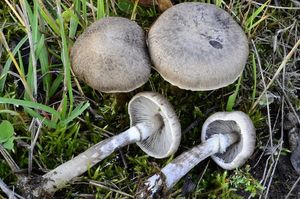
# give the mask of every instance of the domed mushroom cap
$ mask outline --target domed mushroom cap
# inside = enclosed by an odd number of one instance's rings
[[[137,143],[140,148],[149,155],[156,158],[164,158],[176,152],[178,148],[181,138],[181,128],[180,123],[174,110],[171,104],[161,95],[157,93],[151,92],[142,92],[133,97],[129,103],[128,108],[129,113],[131,122],[131,126],[135,126],[136,124],[146,122],[146,123],[159,122],[162,124],[160,129],[153,134],[145,140]]]
[[[220,88],[228,85],[234,82],[242,72],[246,63],[249,51],[248,41],[245,34],[241,28],[228,13],[214,5],[194,2],[192,3],[183,3],[175,5],[164,12],[155,22],[150,29],[148,37],[148,44],[150,56],[157,71],[170,83],[183,89],[199,91],[202,90],[210,90]]]
[[[223,154],[218,153],[210,157],[221,167],[228,170],[234,169],[244,164],[254,151],[255,147],[256,137],[255,128],[249,116],[244,113],[239,111],[233,112],[219,112],[212,115],[207,119],[203,125],[201,137],[202,143],[213,135],[221,133],[223,134],[230,133],[234,133],[238,134],[239,138],[238,142],[233,144],[227,148]]]
[[[76,75],[94,89],[107,93],[116,92],[129,92],[141,86],[148,81],[151,69],[149,57],[146,49],[145,34],[141,27],[137,23],[125,18],[117,17],[108,17],[99,20],[91,24],[77,39],[71,51],[71,58],[73,71]]]

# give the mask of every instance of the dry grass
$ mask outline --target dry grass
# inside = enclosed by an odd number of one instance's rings
[[[199,134],[203,122],[212,112],[225,111],[229,96],[235,92],[235,85],[209,92],[194,92],[178,90],[167,83],[153,71],[150,81],[141,88],[125,96],[121,105],[117,104],[114,96],[94,91],[74,77],[70,68],[69,51],[75,39],[90,23],[103,16],[116,15],[134,19],[147,31],[154,20],[159,16],[160,12],[156,7],[145,8],[126,0],[94,1],[79,0],[45,1],[37,0],[32,2],[24,0],[19,1],[5,0],[0,6],[0,18],[5,20],[0,22],[0,119],[11,121],[15,130],[15,143],[14,150],[8,151],[1,146],[0,151],[4,158],[0,160],[0,179],[1,197],[12,195],[16,198],[22,198],[15,189],[17,180],[22,175],[39,175],[80,153],[94,143],[111,136],[128,128],[129,120],[126,111],[126,106],[130,98],[139,91],[148,90],[156,91],[166,96],[174,106],[181,121],[183,132],[182,143],[176,155],[200,143]],[[251,0],[202,0],[201,2],[214,3],[231,13],[244,29],[249,39],[250,53],[248,61],[233,108],[248,113],[252,119],[257,129],[257,149],[247,164],[251,166],[248,172],[245,167],[233,172],[226,173],[220,169],[211,161],[205,161],[189,173],[187,177],[171,190],[170,198],[180,198],[184,192],[186,198],[242,197],[275,198],[295,198],[299,192],[299,174],[291,169],[286,174],[278,175],[284,166],[291,168],[289,161],[282,163],[282,159],[290,156],[287,134],[283,127],[286,120],[285,116],[289,112],[293,113],[300,124],[298,112],[300,108],[299,94],[300,60],[300,3],[296,0],[255,1]],[[156,160],[145,155],[134,145],[118,151],[90,170],[74,184],[58,193],[54,198],[132,198],[138,186],[141,182],[164,166],[170,160]],[[278,186],[287,189],[278,193]],[[236,184],[238,178],[242,184]],[[190,190],[185,187],[196,187]]]

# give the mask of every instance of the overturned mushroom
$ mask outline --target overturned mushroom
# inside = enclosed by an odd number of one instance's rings
[[[121,92],[129,92],[141,86],[146,82],[147,82],[150,75],[151,66],[149,57],[146,49],[145,34],[141,27],[135,22],[125,18],[117,17],[107,17],[99,20],[90,25],[77,39],[71,51],[71,55],[72,67],[75,74],[77,76],[93,88],[99,91],[108,93]]]
[[[102,141],[88,149],[74,158],[42,176],[42,179],[39,187],[33,187],[32,195],[35,197],[39,197],[44,195],[53,193],[57,190],[63,188],[72,179],[84,173],[90,168],[108,156],[119,148],[132,143],[137,143],[141,148],[144,151],[151,156],[157,158],[164,158],[174,153],[177,149],[179,145],[181,136],[181,130],[179,121],[170,103],[160,94],[152,92],[142,92],[133,97],[129,103],[128,108],[131,124],[131,128],[118,135]]]
[[[155,22],[151,27],[148,36],[148,45],[150,56],[155,67],[165,80],[178,87],[184,89],[198,91],[211,90],[227,86],[232,83],[239,77],[243,70],[247,60],[249,51],[248,41],[246,36],[242,29],[228,13],[214,5],[194,2],[180,3],[166,10]]]
[[[203,125],[201,138],[203,143],[197,146],[175,158],[172,162],[168,164],[161,170],[161,174],[155,174],[147,180],[142,188],[138,193],[138,198],[147,198],[149,195],[152,196],[157,193],[163,188],[168,189],[172,188],[184,175],[205,158],[211,156],[216,163],[223,168],[231,170],[240,166],[251,156],[254,150],[256,138],[255,129],[251,120],[245,113],[237,111],[228,113],[224,112],[215,113],[208,118]]]

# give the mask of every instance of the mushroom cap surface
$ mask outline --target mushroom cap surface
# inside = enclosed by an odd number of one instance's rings
[[[163,77],[163,78],[179,88],[196,91],[211,90],[227,86],[235,81],[241,74],[245,66],[249,52],[248,40],[242,29],[234,19],[225,11],[211,4],[207,4],[195,2],[176,4],[164,12],[155,22],[150,29],[148,36],[148,46],[151,59],[156,69]]]
[[[176,114],[171,104],[161,95],[157,93],[153,92],[141,92],[134,96],[129,103],[128,108],[130,119],[131,126],[134,126],[139,123],[146,122],[153,122],[159,117],[163,123],[162,127],[156,132],[145,140],[137,143],[137,144],[144,152],[153,157],[158,158],[164,158],[175,153],[180,143],[181,137],[181,128],[180,123]]]
[[[115,92],[129,92],[141,86],[148,81],[150,74],[151,66],[149,56],[146,49],[145,34],[141,27],[135,22],[125,18],[119,17],[105,17],[91,24],[77,39],[71,51],[71,58],[73,71],[77,76],[91,87],[102,92],[110,93]]]
[[[209,138],[214,134],[223,133],[221,134],[230,133],[237,133],[239,136],[239,142],[235,143],[228,147],[224,153],[220,153],[214,154],[211,158],[221,167],[225,169],[230,170],[234,169],[244,164],[247,160],[253,153],[255,148],[256,138],[255,128],[249,116],[244,113],[240,111],[236,111],[232,112],[219,112],[212,115],[204,122],[202,129],[201,140],[203,142]]]

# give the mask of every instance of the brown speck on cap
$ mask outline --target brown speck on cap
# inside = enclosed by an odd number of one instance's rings
[[[149,31],[148,40],[149,54],[156,69],[163,77],[163,78],[179,88],[196,91],[217,89],[228,85],[232,83],[239,77],[243,70],[247,60],[249,51],[248,41],[246,36],[242,29],[234,19],[225,11],[211,4],[207,4],[194,2],[178,4],[168,9],[158,18]]]

